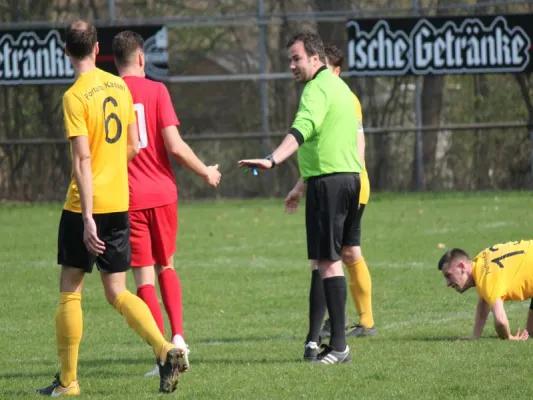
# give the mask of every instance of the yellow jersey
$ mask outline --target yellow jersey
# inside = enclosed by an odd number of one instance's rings
[[[366,168],[365,163],[363,163],[363,168],[360,175],[361,187],[359,204],[367,204],[369,200],[370,192],[370,187],[368,175]],[[359,124],[359,128],[358,135],[361,131],[364,135],[363,125],[362,108],[358,97],[354,94],[356,110],[356,114]]]
[[[91,164],[93,183],[93,213],[98,214],[127,211],[129,206],[129,197],[127,161],[127,126],[136,121],[131,95],[124,81],[119,77],[96,68],[79,76],[75,82],[65,93],[63,97],[63,112],[67,138],[71,139],[78,136],[87,136],[91,155]],[[81,214],[80,194],[72,172],[64,209]]]
[[[484,250],[474,258],[472,267],[474,279],[479,296],[492,306],[497,299],[508,300],[525,300],[533,297],[533,240],[522,240],[520,241],[497,244]]]

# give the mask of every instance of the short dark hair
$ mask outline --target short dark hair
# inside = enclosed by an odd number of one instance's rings
[[[130,30],[126,30],[118,33],[114,38],[112,44],[112,51],[115,58],[116,63],[121,66],[125,66],[131,61],[131,57],[134,55],[137,50],[143,50],[144,46],[144,40],[141,35],[137,33]]]
[[[65,30],[65,44],[70,56],[78,60],[82,60],[92,54],[94,46],[97,41],[97,31],[94,25],[82,19],[72,22]]]
[[[325,55],[330,64],[334,66],[335,67],[341,67],[344,59],[344,56],[342,52],[338,47],[333,44],[332,44],[325,46]]]
[[[286,48],[288,49],[297,42],[300,41],[303,43],[305,52],[309,56],[318,55],[320,61],[325,62],[325,57],[324,44],[322,40],[319,35],[310,31],[304,30],[299,32],[294,35],[287,41]]]
[[[448,264],[453,261],[457,258],[463,258],[470,259],[469,255],[464,250],[457,248],[453,248],[444,253],[444,254],[440,259],[438,263],[438,270],[442,270],[445,264]]]

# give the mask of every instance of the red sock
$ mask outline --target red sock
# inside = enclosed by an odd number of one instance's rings
[[[158,277],[162,300],[171,324],[172,336],[179,334],[184,338],[183,329],[182,302],[181,286],[180,281],[176,272],[174,269],[166,269],[160,273]]]
[[[165,335],[164,328],[164,321],[155,286],[153,285],[147,284],[140,286],[137,290],[137,296],[143,300],[147,305],[151,312],[158,327],[163,335]]]

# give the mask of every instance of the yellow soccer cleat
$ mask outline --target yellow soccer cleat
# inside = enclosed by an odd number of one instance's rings
[[[44,396],[58,397],[61,396],[73,396],[80,395],[81,391],[80,390],[79,381],[73,381],[65,388],[61,383],[59,374],[56,374],[54,382],[50,386],[37,390],[37,393]]]

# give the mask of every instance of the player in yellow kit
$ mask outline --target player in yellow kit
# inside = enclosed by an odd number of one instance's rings
[[[370,193],[370,186],[369,179],[365,164],[365,138],[363,126],[363,119],[361,103],[356,95],[354,94],[356,116],[359,123],[358,132],[358,145],[359,157],[363,164],[363,169],[360,175],[361,188],[359,201],[360,205],[358,212],[358,236],[356,245],[352,250],[343,252],[343,262],[347,267],[350,277],[349,282],[350,290],[359,318],[359,323],[352,326],[350,330],[347,334],[348,337],[355,337],[374,336],[378,333],[374,323],[371,296],[372,286],[369,270],[361,251],[361,223],[364,210],[369,201]],[[326,57],[326,64],[331,71],[338,76],[340,76],[343,59],[342,52],[334,45],[329,45],[325,47]],[[320,337],[329,337],[329,318],[321,330]]]
[[[83,329],[82,304],[82,291],[85,275],[92,272],[95,263],[98,268],[107,300],[124,318],[130,327],[143,339],[150,344],[160,364],[160,392],[171,392],[176,390],[180,369],[183,365],[184,349],[180,349],[165,340],[158,328],[146,304],[126,289],[126,273],[130,266],[131,251],[130,244],[130,229],[128,216],[129,193],[127,163],[139,152],[139,145],[134,108],[131,95],[124,81],[120,78],[96,68],[95,61],[99,50],[96,27],[88,22],[79,20],[69,25],[65,32],[66,51],[74,68],[76,80],[63,96],[63,111],[66,135],[70,142],[72,161],[72,176],[59,225],[58,244],[58,263],[61,267],[59,304],[55,316],[57,348],[60,361],[60,371],[51,385],[38,390],[39,394],[52,397],[80,395],[80,389],[77,373],[79,348]]]
[[[496,332],[501,339],[512,340],[526,340],[529,336],[527,329],[522,332],[518,329],[515,335],[511,334],[509,325],[503,304],[507,300],[525,300],[533,298],[533,240],[522,240],[494,245],[482,251],[472,260],[465,251],[457,248],[451,249],[444,254],[439,261],[438,268],[442,273],[448,286],[460,293],[464,292],[475,286],[479,295],[472,338],[479,338],[482,333],[490,311],[493,312]],[[531,310],[528,315],[528,327],[530,327],[533,321]]]

